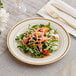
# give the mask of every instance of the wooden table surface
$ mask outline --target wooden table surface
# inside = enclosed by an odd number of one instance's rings
[[[9,12],[10,16],[9,18],[8,25],[6,28],[6,30],[3,34],[3,35],[0,39],[0,46],[1,44],[0,49],[0,51],[4,51],[5,52],[1,53],[0,58],[0,76],[52,76],[56,75],[56,73],[62,69],[76,57],[76,47],[75,49],[76,44],[76,40],[73,36],[69,36],[71,37],[71,46],[69,51],[65,57],[59,61],[58,61],[55,63],[43,66],[36,66],[25,64],[21,62],[16,59],[9,53],[6,42],[7,41],[6,37],[7,39],[7,35],[11,27],[15,25],[17,23],[27,18],[41,17],[38,15],[37,16],[37,11],[46,4],[49,0],[23,0],[24,4],[26,5],[27,11],[24,13],[20,13],[16,10],[15,6],[15,2],[17,1],[13,0],[2,0],[4,4],[4,8],[8,11],[6,12]],[[76,8],[76,0],[63,0],[65,1],[72,6]]]

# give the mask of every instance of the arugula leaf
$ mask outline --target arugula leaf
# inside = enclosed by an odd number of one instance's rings
[[[39,53],[36,49],[36,46],[35,49],[33,46],[33,56],[37,57],[38,55],[39,57]]]
[[[35,29],[37,28],[35,27],[39,27],[39,25],[35,25],[31,27]]]
[[[31,48],[27,47],[26,48],[24,44],[23,44],[16,47],[23,49],[24,52],[28,52],[29,51],[31,53],[33,53],[33,50]]]
[[[58,42],[58,40],[54,39],[55,40],[51,40],[51,42]]]
[[[19,40],[20,39],[17,35],[15,39],[15,40]]]
[[[33,31],[34,33],[34,30],[30,29],[28,33],[28,34],[32,34]]]
[[[36,49],[36,47],[37,46],[33,45],[33,48]]]
[[[47,36],[50,37],[51,37],[50,32],[47,32]]]
[[[52,45],[48,45],[46,49],[44,50],[48,50],[53,47],[52,46]]]
[[[58,34],[57,30],[58,29],[54,30],[54,34]]]
[[[45,27],[45,25],[44,24],[40,24],[39,27],[42,28],[40,27]]]
[[[16,47],[23,49],[24,52],[28,52],[28,50],[26,50],[25,44],[23,40],[21,41],[22,43],[23,44]]]
[[[41,58],[46,56],[44,55],[40,52],[39,53],[36,49],[36,46],[35,45],[32,47],[33,51],[33,56],[37,57],[35,58]]]
[[[43,53],[37,53],[39,54],[35,53],[35,57],[38,58],[42,58],[46,56],[46,55],[41,54]]]
[[[33,50],[31,48],[27,47],[26,46],[26,50],[30,52],[31,53],[33,53]]]
[[[28,52],[28,51],[25,46],[24,44],[23,44],[16,47],[23,49],[24,52]]]
[[[54,50],[50,48],[49,49],[49,50],[51,54]]]
[[[25,38],[26,34],[27,33],[22,33],[24,34],[20,34],[20,36],[16,36],[15,40],[18,40],[23,39],[24,36]]]
[[[44,49],[47,48],[48,44],[46,42],[42,43],[45,44],[41,47]]]
[[[41,54],[40,57],[41,58],[45,57],[46,55]]]
[[[50,29],[51,31],[52,29],[50,26],[50,21],[46,27]]]

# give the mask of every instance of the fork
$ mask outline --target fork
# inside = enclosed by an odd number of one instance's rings
[[[57,13],[55,12],[57,11],[53,10],[54,9],[49,6],[47,5],[46,4],[45,9],[50,16],[56,19],[58,19],[62,20],[73,28],[76,29],[76,25],[72,24],[71,22],[66,19],[65,19],[62,17]]]

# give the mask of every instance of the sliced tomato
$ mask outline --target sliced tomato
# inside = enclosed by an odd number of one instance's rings
[[[30,40],[27,39],[23,39],[25,44]]]
[[[44,50],[41,52],[45,55],[49,55],[50,51],[49,53],[49,50]]]

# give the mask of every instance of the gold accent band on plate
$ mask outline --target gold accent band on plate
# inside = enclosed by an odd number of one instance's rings
[[[69,43],[70,41],[69,36],[67,32],[61,25],[56,22],[49,19],[41,18],[30,18],[32,19],[28,19],[24,20],[21,22],[15,25],[10,31],[7,38],[7,45],[9,50],[11,54],[17,58],[19,60],[25,63],[36,65],[43,65],[47,64],[52,63],[62,58],[66,53],[69,47]],[[19,57],[14,54],[10,47],[9,42],[9,38],[12,31],[20,24],[27,21],[31,21],[29,20],[47,20],[55,23],[61,27],[65,32],[66,34],[68,39],[68,43],[67,47],[65,51],[62,55],[55,59],[51,61],[43,63],[34,63],[23,60]]]

